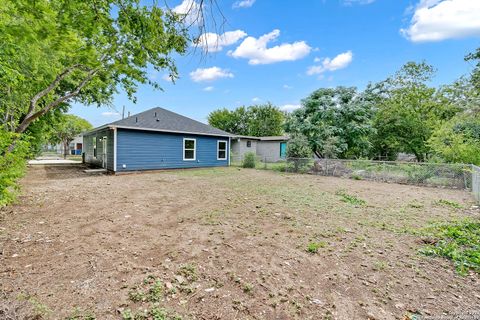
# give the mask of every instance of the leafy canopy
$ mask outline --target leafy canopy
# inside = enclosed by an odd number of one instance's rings
[[[428,142],[433,151],[444,160],[448,162],[470,163],[480,165],[480,116],[478,115],[473,116],[465,114],[460,114],[444,124],[437,130],[434,133]]]
[[[231,111],[225,108],[216,110],[210,113],[208,117],[208,123],[213,126],[220,129],[234,134],[256,136],[277,136],[283,134],[283,127],[285,119],[284,113],[270,103],[260,105],[254,105],[247,108],[243,106],[235,109]]]
[[[65,114],[60,117],[59,123],[54,127],[56,133],[51,137],[50,141],[54,143],[64,142],[68,143],[72,141],[78,135],[93,128],[93,126],[86,120],[82,118],[75,115],[69,114]]]
[[[319,157],[336,157],[347,158],[362,157],[368,154],[370,147],[369,137],[372,133],[371,119],[374,107],[368,97],[358,92],[355,87],[340,87],[333,88],[322,88],[315,91],[302,101],[302,107],[294,111],[288,118],[286,124],[286,131],[293,135],[300,134],[306,137],[312,151]]]
[[[178,75],[171,54],[176,53],[183,54],[188,46],[188,35],[180,17],[155,5],[146,6],[135,0],[99,0],[95,1],[45,0],[7,0],[0,2],[0,42],[2,46],[0,53],[0,111],[7,116],[1,124],[8,130],[22,133],[34,121],[51,109],[73,101],[85,104],[110,104],[115,93],[122,89],[133,101],[138,84],[150,84],[159,89],[159,84],[148,78],[147,68],[151,66],[156,70],[166,69],[174,78]]]
[[[432,79],[436,69],[424,62],[419,63],[408,62],[393,76],[384,81],[374,85],[372,90],[377,96],[376,102],[377,110],[373,122],[376,133],[372,138],[374,146],[374,153],[394,160],[399,152],[403,152],[415,155],[418,161],[424,161],[431,151],[427,143],[433,132],[442,122],[449,119],[459,110],[443,96],[442,92],[428,86],[428,82]]]

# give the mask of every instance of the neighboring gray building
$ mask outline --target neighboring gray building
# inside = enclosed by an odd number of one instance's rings
[[[246,152],[254,152],[262,161],[271,162],[275,162],[283,160],[286,158],[286,147],[289,137],[287,136],[279,136],[259,137],[235,135],[231,139],[231,143],[232,157],[236,157],[238,160],[242,159]]]

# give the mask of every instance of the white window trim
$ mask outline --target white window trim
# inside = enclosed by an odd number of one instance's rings
[[[196,152],[197,146],[196,139],[194,138],[183,138],[183,153],[182,158],[183,156],[183,161],[196,161]],[[186,152],[185,146],[185,142],[188,140],[193,140],[194,142],[194,146],[193,150],[194,155],[193,159],[186,159],[185,156],[185,150]],[[192,149],[187,149],[190,150]]]
[[[217,143],[217,160],[227,160],[228,156],[227,151],[228,153],[228,142],[225,140],[218,140]],[[219,155],[219,150],[220,152],[219,146],[221,142],[224,142],[225,144],[225,156],[224,158],[220,158]]]

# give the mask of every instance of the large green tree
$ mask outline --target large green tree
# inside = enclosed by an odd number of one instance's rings
[[[371,99],[358,91],[355,87],[337,87],[335,88],[323,88],[315,91],[302,101],[302,107],[294,111],[288,118],[286,124],[286,131],[292,135],[301,134],[306,137],[314,153],[319,157],[330,157],[353,158],[366,156],[370,149],[370,143],[368,139],[372,132],[371,120],[373,111],[373,107]]]
[[[237,108],[233,110],[229,110],[225,108],[216,110],[211,112],[208,117],[208,123],[213,126],[220,129],[234,134],[256,136],[277,136],[283,134],[283,127],[285,119],[285,114],[276,107],[269,103],[261,105],[254,105],[247,108],[243,106]]]
[[[467,61],[475,61],[476,63],[471,75],[471,82],[478,92],[480,92],[480,48],[477,48],[476,51],[469,54],[465,57],[466,62]]]
[[[220,109],[212,111],[208,116],[208,123],[212,126],[217,128],[234,134],[243,135],[249,135],[248,124],[248,117],[247,110],[244,106],[236,108],[235,110],[229,110],[225,108]]]
[[[446,98],[442,90],[438,90],[427,85],[435,73],[435,68],[423,62],[419,63],[408,62],[394,75],[384,81],[374,85],[378,99],[376,101],[377,110],[374,121],[375,134],[371,137],[374,145],[374,155],[388,158],[394,160],[399,152],[403,152],[415,155],[417,161],[424,161],[431,151],[427,143],[434,130],[444,122],[448,120],[458,112],[458,107]]]
[[[63,146],[63,155],[65,159],[68,154],[70,142],[74,140],[75,137],[84,132],[88,130],[92,129],[92,125],[86,120],[80,117],[70,114],[64,114],[59,117],[59,121],[54,127],[54,131],[50,138],[50,142],[55,143],[61,143]]]
[[[250,106],[248,109],[248,134],[252,136],[278,136],[283,134],[283,127],[285,119],[284,113],[270,103],[266,103],[268,104]]]
[[[433,152],[443,160],[449,162],[472,163],[480,166],[480,115],[465,114],[461,114],[446,122],[435,131],[428,142]]]
[[[188,34],[181,17],[156,5],[146,5],[136,0],[96,0],[82,1],[60,0],[5,0],[0,3],[0,109],[2,116],[1,123],[4,130],[22,133],[36,120],[54,108],[73,102],[98,105],[111,103],[114,94],[122,89],[133,100],[138,85],[147,83],[158,89],[158,84],[148,78],[147,68],[151,67],[157,70],[166,70],[175,78],[178,74],[171,54],[178,53],[183,54],[188,46]]]

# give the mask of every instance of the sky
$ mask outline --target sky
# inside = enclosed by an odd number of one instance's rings
[[[191,47],[186,56],[175,56],[180,78],[172,84],[166,72],[149,71],[149,77],[161,84],[163,91],[157,90],[147,85],[141,85],[136,95],[138,102],[132,103],[122,91],[114,97],[113,106],[98,107],[74,104],[70,112],[86,119],[95,126],[121,119],[122,108],[133,114],[155,107],[162,107],[203,122],[211,111],[221,108],[233,109],[239,106],[270,102],[286,112],[301,106],[301,100],[315,90],[324,87],[355,86],[362,90],[369,82],[380,81],[391,75],[408,61],[425,61],[438,69],[432,85],[437,86],[450,83],[459,77],[472,71],[473,63],[464,61],[465,55],[480,47],[480,0],[274,0],[216,0],[226,21],[221,27],[209,28],[209,33],[203,35],[197,48]],[[199,5],[193,0],[167,0],[169,7],[179,13]],[[220,22],[217,11],[216,22]]]

